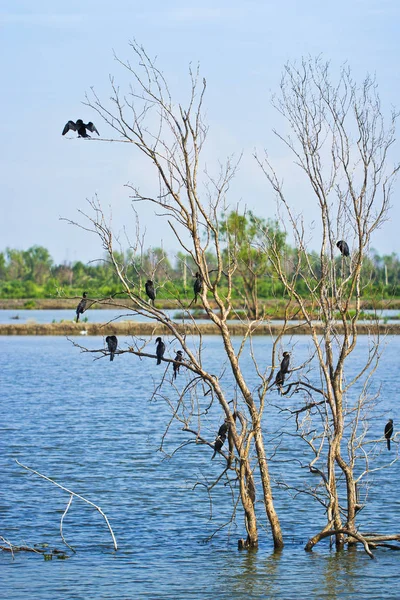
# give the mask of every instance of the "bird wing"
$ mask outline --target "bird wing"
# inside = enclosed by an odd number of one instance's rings
[[[282,373],[287,373],[288,371],[290,360],[290,356],[285,356],[282,361],[281,363],[281,367],[280,369]]]
[[[99,135],[100,135],[94,124],[91,122],[89,122],[86,126],[86,128],[90,130],[92,132],[96,132],[98,136]]]
[[[76,312],[79,313],[83,314],[85,312],[87,300],[83,298],[79,303],[77,307]]]
[[[76,123],[71,120],[69,120],[64,127],[62,134],[63,135],[64,135],[70,130],[76,131]]]
[[[111,338],[108,344],[110,351],[115,351],[117,348],[118,342],[116,337],[114,336],[110,336]]]
[[[389,423],[386,424],[385,429],[385,436],[387,436],[391,437],[391,436],[393,432],[393,424],[389,422]]]

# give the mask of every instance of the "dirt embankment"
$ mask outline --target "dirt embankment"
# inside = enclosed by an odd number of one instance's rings
[[[24,324],[0,324],[0,335],[61,335],[65,336],[86,335],[96,336],[117,335],[148,336],[169,335],[168,327],[150,322],[122,321],[124,322],[98,323],[80,323],[68,322],[45,324],[30,323]],[[359,323],[357,327],[358,334],[400,334],[400,323],[388,325],[383,323]],[[190,335],[215,335],[219,333],[217,328],[213,323],[192,324],[177,325],[178,331]],[[278,335],[282,330],[282,325],[276,324],[269,324],[265,322],[253,329],[253,335]],[[290,324],[286,329],[287,335],[310,335],[310,330],[306,324]],[[239,323],[233,323],[228,326],[232,335],[243,335],[247,330],[247,325]],[[344,330],[339,322],[336,328],[338,335]],[[322,325],[316,325],[318,333],[322,333],[323,329]]]

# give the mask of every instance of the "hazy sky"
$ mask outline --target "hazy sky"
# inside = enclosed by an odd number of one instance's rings
[[[277,146],[272,131],[277,115],[270,105],[271,94],[278,89],[281,72],[286,61],[320,53],[336,67],[347,59],[358,81],[368,72],[376,74],[383,106],[399,106],[400,6],[397,0],[339,0],[329,3],[311,0],[200,1],[76,0],[3,0],[0,4],[0,27],[2,154],[0,164],[0,251],[7,246],[24,249],[36,244],[47,247],[56,261],[92,260],[102,255],[102,249],[97,238],[60,221],[59,217],[78,218],[77,209],[85,209],[86,199],[97,195],[104,206],[111,205],[115,227],[134,231],[134,221],[126,181],[139,181],[144,192],[148,174],[136,149],[128,144],[91,143],[81,139],[66,140],[61,134],[64,124],[70,119],[94,120],[103,138],[113,133],[89,108],[82,105],[85,93],[92,85],[101,98],[109,98],[109,73],[126,88],[127,76],[113,59],[113,50],[123,59],[130,57],[129,40],[135,38],[151,56],[157,55],[159,65],[170,82],[177,102],[187,97],[188,81],[186,75],[189,62],[200,63],[202,75],[207,78],[206,117],[210,130],[207,152],[207,166],[215,171],[227,155],[244,153],[239,173],[230,190],[232,205],[241,200],[263,217],[274,217],[275,206],[270,189],[252,159],[253,150],[267,148],[283,170],[281,174],[290,185],[293,169],[291,162]],[[391,219],[374,237],[373,246],[381,253],[400,252],[400,237],[397,224],[400,220],[399,183],[392,201]],[[156,220],[151,207],[140,212],[142,224],[147,230],[146,245],[159,245],[161,240],[168,251],[176,247],[166,228]],[[298,201],[308,219],[312,219],[312,210],[303,196]]]

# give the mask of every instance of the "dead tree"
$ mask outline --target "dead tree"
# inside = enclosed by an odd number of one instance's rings
[[[292,412],[297,421],[297,430],[312,452],[309,464],[310,473],[320,476],[321,503],[326,507],[327,527],[307,544],[308,550],[322,537],[335,536],[337,547],[365,539],[356,529],[356,516],[361,507],[359,496],[362,482],[373,469],[371,463],[378,445],[366,445],[369,413],[378,398],[369,392],[369,384],[380,358],[380,339],[371,326],[369,355],[361,369],[350,379],[345,378],[345,365],[350,363],[357,341],[357,328],[364,285],[362,267],[373,233],[387,218],[392,188],[399,166],[388,166],[388,153],[394,141],[397,112],[390,113],[386,127],[375,80],[367,76],[360,86],[354,81],[347,65],[341,68],[337,82],[333,83],[328,65],[318,58],[303,60],[300,65],[286,64],[278,95],[273,102],[289,129],[288,135],[273,131],[294,158],[294,167],[300,169],[309,185],[319,223],[312,242],[312,235],[297,208],[296,199],[289,198],[280,176],[275,170],[267,154],[255,156],[276,195],[279,212],[286,228],[291,231],[296,243],[296,262],[292,272],[288,272],[279,253],[270,252],[272,266],[289,295],[298,306],[309,329],[317,360],[312,379],[300,377],[297,388],[304,390],[306,406]],[[314,307],[323,326],[323,335],[318,335],[310,306]],[[319,245],[318,260],[313,262],[310,244]],[[299,290],[299,282],[308,289],[308,305]],[[296,386],[282,391],[290,395]],[[349,245],[349,253],[345,252],[343,241]],[[338,334],[338,324],[343,328],[343,335]],[[355,383],[362,389],[355,390]]]
[[[197,287],[187,299],[177,298],[177,303],[184,312],[184,320],[192,324],[197,334],[197,347],[162,310],[149,304],[138,289],[133,287],[118,263],[112,229],[96,199],[90,202],[90,212],[81,214],[88,220],[82,226],[98,235],[113,264],[126,298],[124,307],[151,318],[155,324],[164,326],[178,348],[183,351],[184,361],[180,363],[180,373],[185,368],[189,376],[185,394],[168,391],[164,390],[165,380],[155,392],[163,397],[171,405],[172,419],[180,419],[184,430],[198,443],[212,444],[202,432],[202,418],[206,406],[211,400],[218,402],[229,428],[229,453],[225,452],[228,469],[234,472],[244,513],[247,536],[242,547],[257,547],[258,535],[253,468],[259,469],[261,484],[260,496],[270,524],[275,549],[283,547],[282,532],[274,506],[263,433],[261,425],[267,391],[272,384],[276,347],[270,365],[258,365],[253,353],[253,366],[261,382],[257,393],[248,384],[240,361],[245,348],[251,345],[251,336],[260,321],[245,317],[246,331],[239,349],[235,349],[227,324],[228,317],[232,312],[233,278],[237,268],[235,252],[223,253],[219,220],[228,208],[226,196],[237,166],[230,158],[215,177],[203,171],[200,160],[207,133],[202,114],[206,83],[197,70],[189,69],[190,83],[189,98],[186,105],[174,104],[166,79],[155,63],[137,43],[133,42],[131,46],[136,65],[116,59],[132,80],[128,93],[124,95],[112,77],[111,82],[112,93],[110,103],[106,104],[93,92],[87,96],[87,103],[120,136],[119,141],[132,144],[134,150],[143,154],[154,168],[154,180],[159,182],[159,191],[155,195],[150,191],[142,191],[133,183],[129,185],[133,202],[146,202],[154,205],[161,220],[171,228],[182,251],[191,258],[196,270],[192,275]],[[189,309],[196,296],[221,337],[229,376],[234,382],[239,409],[230,403],[230,394],[223,371],[211,372],[204,367],[201,332],[197,329]],[[133,341],[130,352],[144,358],[154,356],[139,339]],[[214,263],[210,269],[209,261],[210,250],[214,256]],[[165,356],[163,364],[173,360]],[[237,419],[239,413],[243,416],[242,421]]]

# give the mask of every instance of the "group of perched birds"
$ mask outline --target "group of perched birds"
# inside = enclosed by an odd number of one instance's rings
[[[86,130],[98,132],[93,123],[84,124],[80,119],[75,123],[70,121],[64,126],[63,135],[71,129],[78,132],[78,136],[87,137]],[[290,359],[290,353],[285,351],[278,371],[275,380],[275,384],[281,389],[285,381],[285,376],[289,373]],[[225,420],[221,426],[215,439],[213,459],[218,451],[220,452],[226,440],[229,428],[229,423]],[[203,290],[203,282],[200,272],[195,272],[195,280],[193,284],[194,298],[192,302],[197,302],[198,296]],[[118,344],[116,335],[106,336],[106,342],[110,355],[110,361],[113,361]],[[156,337],[156,349],[157,365],[161,364],[166,349],[165,344],[161,337]],[[145,284],[145,292],[150,301],[153,306],[155,305],[156,293],[153,280],[148,279]],[[79,322],[80,315],[84,313],[86,309],[88,300],[85,291],[76,309],[76,322]],[[173,379],[176,379],[183,359],[183,352],[178,350],[174,359],[173,368]],[[393,420],[390,418],[385,427],[384,434],[387,441],[388,451],[391,447],[390,441],[393,434]],[[350,254],[348,244],[343,240],[339,240],[336,245],[344,257],[348,257]]]
[[[195,275],[195,280],[193,284],[194,298],[192,302],[197,303],[198,295],[202,293],[203,289],[203,282],[200,273],[196,272]],[[145,283],[145,290],[146,294],[150,301],[153,306],[155,305],[156,293],[153,280],[148,279]]]

